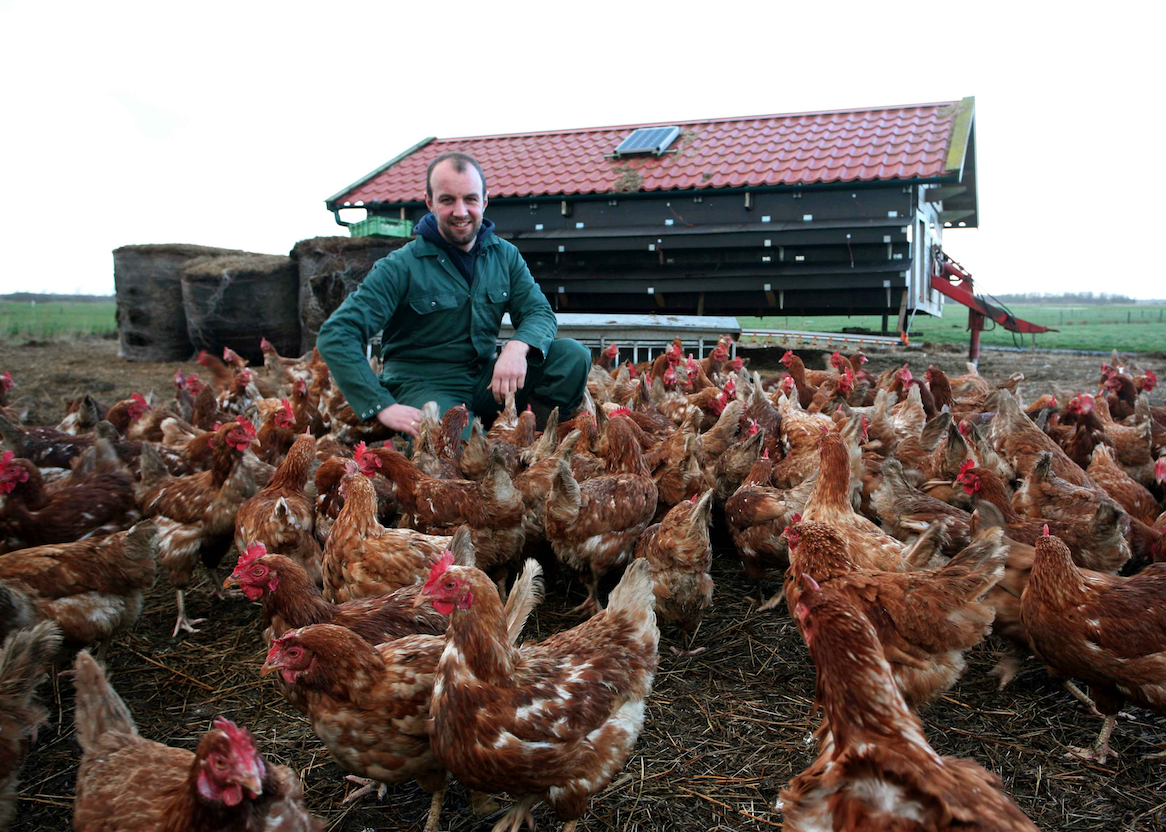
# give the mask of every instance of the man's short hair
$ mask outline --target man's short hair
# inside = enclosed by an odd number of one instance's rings
[[[468,166],[472,166],[478,173],[482,184],[482,194],[484,198],[486,191],[486,181],[483,170],[477,160],[463,152],[452,151],[441,154],[428,165],[426,175],[426,194],[431,200],[433,196],[431,181],[432,172],[436,165],[447,160],[451,160],[457,173],[464,173]]]

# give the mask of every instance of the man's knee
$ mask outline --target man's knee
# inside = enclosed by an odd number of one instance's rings
[[[554,366],[556,374],[568,380],[584,383],[588,374],[592,360],[591,352],[589,348],[579,342],[572,339],[561,338],[551,342],[545,362],[549,365]]]

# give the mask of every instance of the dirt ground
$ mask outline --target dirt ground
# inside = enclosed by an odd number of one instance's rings
[[[756,587],[743,576],[732,546],[718,524],[714,529],[716,597],[695,642],[709,649],[696,657],[678,658],[667,648],[678,636],[665,629],[660,667],[641,739],[623,774],[593,801],[580,830],[760,830],[780,827],[782,818],[773,805],[780,789],[814,759],[813,666],[784,608],[759,614]],[[214,717],[224,715],[250,727],[268,758],[293,766],[303,777],[308,804],[333,830],[422,829],[429,798],[411,784],[392,788],[384,800],[341,805],[344,795],[352,789],[302,717],[284,703],[270,680],[257,677],[263,658],[258,609],[240,596],[214,600],[204,574],[187,593],[190,616],[208,618],[200,633],[171,639],[175,594],[162,572],[135,629],[113,643],[109,653],[110,679],[131,706],[143,736],[191,749]],[[1166,828],[1166,799],[1161,795],[1162,763],[1142,758],[1166,745],[1166,718],[1131,707],[1119,722],[1111,745],[1121,754],[1102,766],[1065,758],[1067,747],[1090,745],[1101,725],[1030,660],[1010,687],[1000,692],[989,673],[997,646],[991,641],[969,653],[969,668],[960,683],[921,714],[928,737],[939,754],[969,757],[997,773],[1021,808],[1044,830],[1158,830]],[[106,405],[137,390],[169,396],[174,372],[201,370],[196,364],[133,365],[117,360],[114,339],[0,347],[0,373],[10,369],[31,409],[31,424],[55,423],[67,399],[88,390]],[[79,750],[73,737],[71,683],[64,676],[42,691],[52,714],[25,766],[15,830],[68,829]],[[980,371],[993,381],[1024,371],[1026,399],[1037,396],[1053,381],[1067,389],[1093,389],[1100,357],[987,352]],[[549,560],[547,601],[535,613],[526,638],[538,639],[575,623],[565,612],[584,597],[583,588],[559,575]],[[913,351],[883,355],[870,353],[873,370],[908,361],[918,373],[934,362],[954,374],[963,371],[962,353]],[[472,816],[463,788],[452,786],[441,828],[457,831],[489,829],[493,821]],[[780,351],[753,352],[753,366],[775,368]],[[542,808],[535,815],[543,828],[559,828],[554,817]],[[822,367],[821,357],[806,355],[807,366]],[[1166,361],[1145,361],[1161,374]],[[764,585],[766,595],[776,589],[777,578]]]

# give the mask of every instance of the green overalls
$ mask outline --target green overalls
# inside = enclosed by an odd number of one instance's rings
[[[572,339],[554,339],[558,324],[549,303],[533,279],[516,246],[492,234],[483,240],[469,286],[445,252],[421,236],[376,263],[362,284],[340,305],[320,329],[317,346],[336,382],[359,418],[367,420],[394,402],[420,408],[426,401],[436,401],[442,412],[462,402],[489,427],[500,408],[489,391],[502,315],[509,311],[517,339],[530,345],[526,383],[515,398],[520,412],[530,400],[540,410],[558,406],[565,419],[580,405],[591,359],[589,349]],[[378,380],[365,358],[365,345],[382,329],[383,372]]]

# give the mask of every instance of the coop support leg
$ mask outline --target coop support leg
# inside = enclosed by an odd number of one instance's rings
[[[981,313],[969,309],[968,327],[970,331],[970,343],[968,359],[973,366],[978,366],[978,361],[980,354],[980,337],[984,322],[984,317]]]

